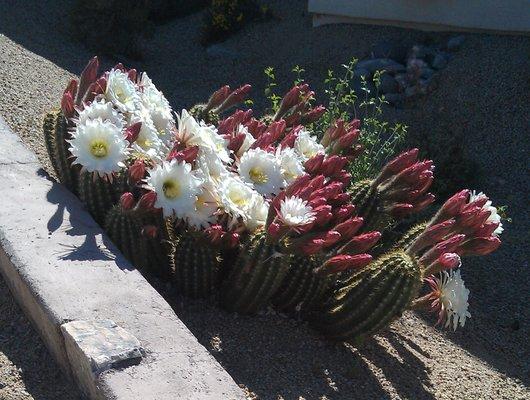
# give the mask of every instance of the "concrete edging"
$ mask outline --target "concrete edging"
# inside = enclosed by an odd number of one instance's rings
[[[18,136],[12,133],[0,116],[0,182],[2,189],[0,213],[0,270],[17,301],[36,328],[54,358],[69,377],[75,380],[81,389],[90,399],[143,400],[208,399],[245,399],[242,390],[177,317],[167,302],[119,252],[85,210],[77,198],[65,188],[48,177],[32,152],[25,147]],[[109,321],[113,321],[141,345],[143,356],[140,361],[126,367],[117,365],[100,373],[87,372],[87,365],[93,364],[93,359],[83,351],[72,351],[72,337],[65,338],[63,324],[73,321]]]

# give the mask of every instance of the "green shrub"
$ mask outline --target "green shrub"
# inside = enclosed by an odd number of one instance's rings
[[[232,34],[238,31],[247,23],[251,21],[262,21],[271,18],[271,11],[265,6],[261,6],[254,0],[212,0],[206,14],[203,29],[202,41],[204,45],[224,40]]]

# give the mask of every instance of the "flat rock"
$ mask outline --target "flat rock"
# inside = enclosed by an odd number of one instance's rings
[[[115,323],[111,320],[106,319],[99,321],[86,321],[82,320],[69,322],[61,325],[61,330],[65,339],[65,343],[68,355],[71,360],[75,356],[76,362],[72,365],[77,365],[84,370],[93,374],[95,377],[104,371],[116,367],[138,363],[142,357],[142,351],[140,343],[137,338]]]

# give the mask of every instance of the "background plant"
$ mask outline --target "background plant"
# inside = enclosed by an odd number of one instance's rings
[[[205,17],[202,39],[203,44],[207,44],[224,40],[230,35],[238,31],[247,23],[251,21],[263,21],[269,19],[272,15],[270,9],[266,6],[258,4],[255,0],[212,0]]]

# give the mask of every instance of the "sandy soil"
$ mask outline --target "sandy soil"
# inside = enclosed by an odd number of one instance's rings
[[[472,316],[465,328],[455,333],[435,330],[431,316],[408,313],[385,334],[370,341],[360,349],[326,343],[317,337],[301,322],[270,314],[249,318],[228,314],[217,309],[211,302],[191,301],[171,296],[176,312],[200,340],[239,383],[261,399],[363,399],[523,399],[529,397],[529,325],[528,222],[528,124],[530,113],[528,106],[530,38],[469,34],[462,49],[440,74],[440,86],[435,92],[406,109],[387,109],[386,118],[406,123],[413,134],[435,135],[443,131],[464,132],[467,138],[462,144],[485,172],[479,189],[489,194],[498,204],[506,204],[513,221],[503,235],[504,246],[495,254],[486,258],[465,260],[462,275],[471,291],[470,306]],[[118,60],[148,72],[177,109],[205,99],[210,92],[223,84],[253,83],[257,109],[265,105],[260,96],[264,88],[263,67],[276,66],[278,80],[287,86],[292,79],[289,71],[296,63],[305,67],[307,79],[319,91],[327,68],[336,68],[353,56],[362,57],[379,40],[406,40],[439,39],[448,36],[399,29],[356,25],[339,25],[312,29],[305,1],[269,1],[281,19],[249,27],[222,45],[223,51],[233,55],[213,56],[198,45],[201,16],[196,14],[160,27],[149,43],[145,61],[132,63],[122,58],[102,60],[108,67]],[[66,3],[28,0],[25,7],[8,7],[9,11],[0,14],[0,112],[9,124],[37,154],[45,166],[49,166],[42,143],[40,128],[42,115],[58,103],[59,96],[71,75],[79,73],[91,54],[68,39],[61,22]],[[10,337],[1,324],[0,329],[0,383],[7,382],[1,394],[25,389],[30,395],[19,399],[63,399],[45,378],[40,386],[28,378],[44,370],[55,370],[52,365],[21,364],[21,354],[42,346],[35,338],[33,346],[11,347],[1,338]],[[13,364],[29,372],[16,379],[9,379]],[[10,324],[27,324],[17,311]],[[0,298],[8,299],[5,288],[0,285]],[[0,0],[0,9],[6,5],[10,1]]]

